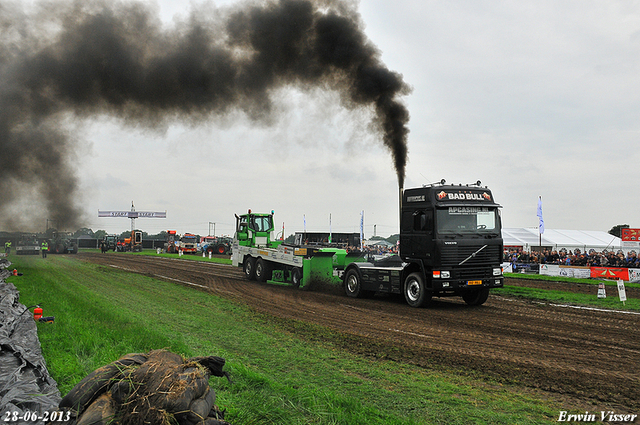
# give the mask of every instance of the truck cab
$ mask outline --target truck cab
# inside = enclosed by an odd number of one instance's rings
[[[197,235],[189,233],[185,233],[180,239],[180,250],[184,253],[188,253],[195,254],[197,251]]]
[[[255,247],[275,248],[281,244],[281,241],[272,240],[272,232],[274,231],[273,210],[270,214],[258,213],[252,213],[250,209],[247,214],[240,215],[236,215],[236,227],[235,240],[240,246]]]
[[[350,265],[345,272],[345,292],[351,296],[360,296],[364,293],[382,292],[403,293],[408,304],[417,307],[428,304],[432,297],[461,296],[468,305],[479,305],[485,302],[489,294],[489,289],[504,286],[501,264],[503,249],[501,229],[500,205],[496,203],[490,190],[478,185],[432,185],[401,191],[399,254],[398,262],[389,266],[372,263],[359,263]]]
[[[500,205],[496,204],[490,190],[476,186],[446,186],[442,185],[405,190],[403,195],[400,240],[399,246],[401,259],[424,273],[428,290],[435,295],[462,295],[466,299],[479,292],[488,293],[488,288],[503,286],[501,263],[503,251],[503,243],[501,233]]]

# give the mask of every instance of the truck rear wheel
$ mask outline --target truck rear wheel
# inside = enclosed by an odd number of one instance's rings
[[[227,247],[223,244],[221,244],[217,246],[217,253],[221,255],[223,255],[227,253]]]
[[[261,282],[265,282],[271,278],[271,268],[269,262],[261,258],[257,258],[255,265],[255,276],[257,280]]]
[[[405,281],[404,290],[405,299],[410,306],[418,308],[431,301],[431,293],[427,289],[423,279],[420,273],[411,273]]]
[[[255,268],[255,259],[251,257],[246,257],[243,264],[243,269],[245,276],[248,280],[254,280],[256,279]]]
[[[475,306],[482,305],[488,299],[489,293],[489,288],[483,288],[465,293],[462,296],[463,300],[470,306]]]

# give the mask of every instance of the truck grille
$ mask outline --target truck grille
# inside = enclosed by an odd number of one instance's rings
[[[488,267],[480,268],[476,267],[474,268],[461,268],[456,270],[452,272],[452,278],[463,280],[488,279],[493,277],[493,269]]]
[[[459,264],[481,248],[483,245],[463,246],[449,246],[451,245],[441,247],[441,263],[444,268],[454,268],[459,266]],[[496,265],[500,264],[502,254],[499,246],[487,246],[475,255],[475,257],[470,258],[460,267],[471,268],[479,266]]]

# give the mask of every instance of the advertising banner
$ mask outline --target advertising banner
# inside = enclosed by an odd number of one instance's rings
[[[621,241],[621,246],[625,252],[631,251],[632,250],[636,250],[636,252],[640,251],[640,242],[638,241]]]
[[[98,211],[98,217],[114,217],[137,218],[166,218],[166,212],[156,212],[134,211]]]
[[[574,266],[573,269],[575,278],[582,278],[587,279],[591,277],[591,267],[580,267]]]
[[[640,282],[640,269],[630,269],[632,268],[628,269],[629,279],[630,282],[636,282],[636,283]]]
[[[640,241],[640,229],[622,228],[621,231],[621,240],[623,241],[636,242]]]
[[[571,266],[567,266],[548,264],[544,264],[540,265],[540,269],[539,273],[542,275],[567,277],[584,278],[591,278],[591,267]]]
[[[559,265],[549,264],[540,264],[539,275],[556,276],[560,276]]]
[[[613,279],[620,280],[629,281],[629,269],[625,268],[618,268],[596,267],[591,267],[591,277],[598,279]]]

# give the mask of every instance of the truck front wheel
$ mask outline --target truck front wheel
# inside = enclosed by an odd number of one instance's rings
[[[256,279],[255,268],[255,259],[251,257],[247,257],[244,261],[243,265],[243,269],[245,276],[248,280],[254,280]]]
[[[489,293],[489,288],[483,288],[470,292],[464,293],[462,296],[463,300],[470,306],[476,306],[481,305],[488,299]]]
[[[422,276],[418,273],[411,273],[405,281],[404,290],[405,299],[410,306],[415,307],[420,307],[427,303],[431,300],[431,294],[426,287]]]
[[[347,273],[344,280],[344,286],[345,292],[347,296],[355,298],[359,298],[363,296],[362,284],[361,279],[357,270],[351,268]]]

